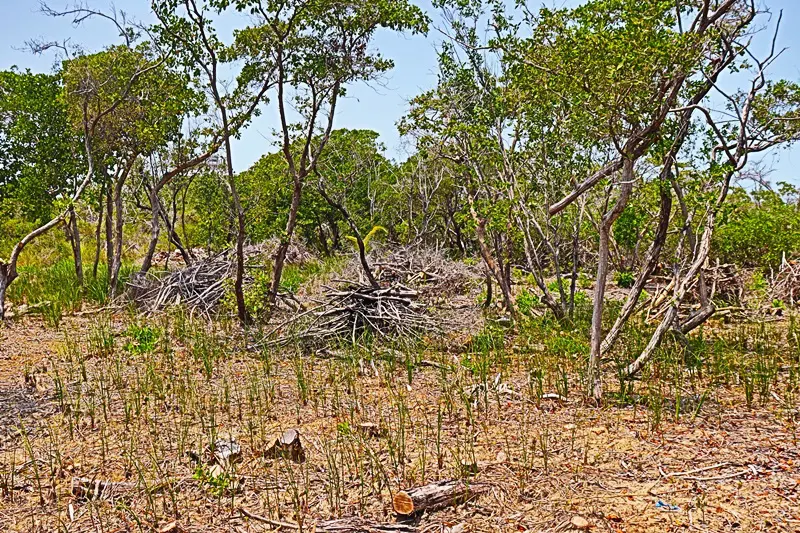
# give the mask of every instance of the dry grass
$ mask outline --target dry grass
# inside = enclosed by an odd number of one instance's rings
[[[447,339],[430,339],[428,345],[447,349],[396,346],[391,349],[345,347],[315,355],[287,349],[257,354],[247,353],[234,329],[190,322],[180,315],[139,324],[124,316],[66,320],[59,334],[31,321],[3,329],[1,390],[14,392],[37,409],[17,409],[14,433],[0,445],[0,523],[2,531],[157,531],[175,520],[180,531],[269,531],[271,526],[242,516],[240,508],[311,531],[317,520],[358,515],[380,522],[394,522],[390,499],[397,490],[445,479],[464,478],[489,485],[492,489],[469,503],[417,517],[420,531],[569,531],[575,516],[585,517],[593,531],[795,531],[800,525],[796,502],[798,477],[791,378],[785,360],[780,360],[770,389],[747,403],[743,384],[711,374],[690,376],[679,386],[705,393],[701,401],[669,403],[676,391],[642,382],[629,394],[633,405],[611,404],[601,409],[584,406],[577,390],[582,357],[557,357],[535,339],[522,342],[523,335],[496,345],[479,336],[470,345],[454,347]],[[80,501],[69,493],[72,476],[136,483],[136,491],[110,500]],[[242,444],[243,460],[224,471],[198,466],[188,456],[202,453],[215,439],[230,437]],[[298,428],[308,458],[303,465],[262,455],[287,428]],[[542,399],[543,393],[568,393],[568,401]],[[377,424],[378,431],[359,431],[364,422]]]

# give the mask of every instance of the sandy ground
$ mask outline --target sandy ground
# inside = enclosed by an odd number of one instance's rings
[[[456,449],[456,443],[468,441],[476,462],[473,482],[488,487],[480,496],[465,504],[424,515],[413,524],[420,532],[569,531],[582,527],[597,532],[730,531],[800,531],[798,492],[800,454],[788,411],[777,396],[775,401],[746,410],[740,392],[721,389],[708,400],[696,417],[683,416],[678,423],[666,416],[658,431],[651,431],[645,407],[601,408],[583,406],[577,398],[534,405],[501,390],[473,426],[459,416],[445,423],[442,440],[446,449]],[[222,503],[192,479],[191,467],[175,456],[169,466],[181,480],[180,515],[173,530],[167,518],[158,523],[136,521],[115,502],[84,503],[70,496],[71,475],[121,477],[124,446],[109,449],[110,466],[99,467],[98,429],[85,427],[61,443],[68,468],[48,490],[53,501],[41,502],[24,470],[17,477],[13,501],[0,494],[0,531],[236,531],[270,531],[273,527],[242,517],[239,507],[292,522],[298,517],[282,511],[291,490],[277,481],[279,474],[259,457],[262,443],[249,437],[234,415],[219,422],[225,430],[238,436],[246,461],[239,472],[249,481],[234,503]],[[17,469],[24,459],[22,440],[16,432],[21,423],[29,428],[32,440],[44,439],[43,425],[61,421],[50,385],[24,376],[41,374],[54,361],[65,338],[86,328],[91,318],[69,318],[59,331],[48,330],[33,318],[0,327],[0,471],[8,480],[11,454]],[[334,512],[327,501],[330,460],[327,446],[341,429],[341,419],[327,408],[300,403],[290,364],[285,360],[276,368],[275,412],[266,425],[277,435],[280,428],[300,427],[309,457],[301,473],[307,477],[304,499],[307,526],[315,520],[359,513],[379,522],[394,522],[389,491],[369,496],[367,507],[354,505],[352,497]],[[443,468],[419,472],[417,467],[433,449],[430,421],[437,418],[437,401],[431,397],[441,386],[436,368],[420,368],[411,386],[403,387],[408,414],[408,472],[387,472],[396,489],[449,476],[459,458],[448,452]],[[368,367],[362,375],[357,417],[365,421],[393,423],[390,400],[395,394]],[[244,356],[232,356],[221,374],[246,377],[250,363]],[[167,508],[166,495],[153,500],[142,494],[125,509]],[[308,369],[310,383],[323,383],[331,369],[321,362]],[[384,462],[388,462],[383,439],[366,445]],[[510,374],[506,390],[524,390],[523,377]],[[175,416],[166,413],[161,421],[167,433]],[[349,479],[345,492],[351,496],[359,491]],[[113,528],[93,517],[106,516]],[[120,429],[112,423],[108,426],[112,434]],[[275,491],[274,501],[264,495]]]

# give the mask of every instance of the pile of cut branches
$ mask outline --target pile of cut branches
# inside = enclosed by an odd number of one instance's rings
[[[800,300],[800,260],[791,260],[789,261],[784,261],[780,270],[775,276],[774,280],[771,287],[772,297],[775,300],[779,300],[790,306],[796,305]]]
[[[145,312],[154,312],[173,305],[184,305],[193,311],[198,311],[208,316],[218,305],[226,290],[225,281],[233,277],[234,263],[226,258],[218,256],[206,261],[200,261],[179,270],[172,271],[163,276],[149,275],[145,277],[135,276],[128,282],[129,296]]]
[[[480,282],[483,278],[481,271],[476,267],[448,257],[443,249],[421,246],[405,246],[374,254],[370,261],[375,269],[375,276],[383,283],[401,283],[417,288],[422,292],[433,295],[458,295],[467,292],[476,281]]]
[[[401,284],[378,288],[349,281],[343,281],[339,288],[326,287],[322,300],[317,301],[317,306],[289,318],[273,329],[257,347],[281,346],[296,342],[306,345],[323,345],[333,340],[348,340],[355,343],[362,335],[369,334],[383,338],[414,337],[431,328],[431,318],[426,314],[424,306],[418,302],[419,292]]]

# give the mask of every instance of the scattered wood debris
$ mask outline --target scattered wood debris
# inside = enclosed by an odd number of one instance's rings
[[[122,482],[115,482],[97,479],[93,479],[81,477],[72,477],[71,490],[72,495],[81,500],[89,500],[112,499],[125,495],[137,489],[136,483]]]

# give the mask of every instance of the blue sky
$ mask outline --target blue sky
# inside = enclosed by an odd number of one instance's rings
[[[439,39],[438,31],[432,30],[428,36],[407,36],[384,32],[378,35],[376,45],[385,56],[394,59],[396,66],[381,82],[352,87],[338,109],[336,127],[369,128],[379,132],[390,156],[399,159],[405,158],[407,151],[397,132],[396,123],[404,114],[411,98],[434,85],[436,81],[436,43]],[[39,12],[39,0],[0,0],[6,6],[0,19],[0,69],[7,69],[14,65],[37,72],[50,72],[54,64],[54,55],[34,56],[25,49],[25,42],[31,39],[62,40],[66,38],[92,52],[117,41],[116,34],[108,22],[90,21],[75,29],[68,19],[52,19]],[[782,31],[779,36],[778,46],[788,48],[770,71],[773,76],[800,82],[800,0],[756,0],[762,5],[766,5],[775,13],[783,9]],[[267,108],[236,143],[234,150],[234,165],[237,170],[245,169],[266,152],[274,150],[272,140],[277,117],[273,109]],[[770,181],[789,181],[800,185],[800,146],[767,154],[763,157],[765,166],[771,168]],[[113,4],[119,11],[125,11],[138,20],[150,21],[149,0],[116,0]],[[575,5],[578,0],[529,1],[529,7]],[[108,9],[112,4],[110,0],[87,0],[90,6],[97,9]],[[417,4],[437,18],[429,0],[417,0]],[[51,0],[51,6],[57,9],[73,4],[71,0]],[[230,20],[231,26],[238,21]]]

